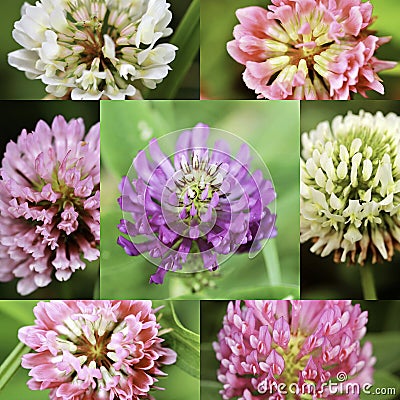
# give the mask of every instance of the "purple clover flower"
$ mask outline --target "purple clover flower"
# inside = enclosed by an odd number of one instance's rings
[[[176,142],[173,159],[163,153],[156,138],[151,140],[148,147],[150,160],[144,150],[139,152],[133,162],[136,178],[131,180],[127,176],[123,178],[119,187],[121,194],[119,201],[120,207],[133,221],[123,218],[118,227],[120,231],[129,237],[120,236],[117,242],[131,256],[148,253],[151,261],[158,264],[158,271],[151,276],[150,283],[161,284],[167,271],[183,270],[183,265],[187,266],[184,272],[197,272],[201,270],[216,270],[219,265],[219,256],[226,256],[234,253],[253,252],[261,248],[263,240],[276,235],[275,221],[277,216],[269,210],[268,205],[277,197],[271,181],[264,179],[261,171],[250,172],[251,155],[249,147],[243,143],[235,158],[231,154],[229,143],[223,140],[217,140],[212,148],[206,147],[210,132],[209,126],[198,124],[195,128],[182,132]]]
[[[11,141],[7,146],[0,172],[0,281],[6,282],[18,277],[17,291],[23,296],[51,283],[53,272],[57,280],[62,281],[68,280],[73,272],[86,266],[84,259],[91,261],[98,259],[99,255],[98,247],[100,239],[100,197],[99,193],[100,171],[99,152],[100,148],[99,131],[99,124],[94,125],[86,135],[83,119],[73,119],[67,123],[61,115],[53,120],[51,127],[43,121],[39,121],[33,133],[23,130],[16,143]]]

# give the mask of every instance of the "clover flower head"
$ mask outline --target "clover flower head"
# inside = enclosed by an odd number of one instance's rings
[[[99,124],[94,125],[86,135],[83,119],[73,119],[67,123],[61,115],[53,119],[51,126],[40,120],[32,134],[23,129],[16,143],[12,141],[7,145],[0,173],[0,281],[6,282],[18,277],[17,291],[22,295],[26,295],[50,283],[54,273],[56,280],[67,281],[76,270],[84,269],[86,265],[83,260],[93,261],[99,258],[100,224],[100,198],[99,194],[100,168],[99,152],[100,148]]]
[[[21,328],[18,334],[19,340],[35,351],[22,357],[22,366],[30,370],[29,374],[32,378],[27,382],[30,390],[43,390],[50,389],[50,400],[79,400],[122,399],[127,400],[154,399],[149,393],[150,389],[161,389],[153,385],[158,381],[158,377],[167,375],[160,369],[165,365],[173,364],[176,360],[176,352],[162,345],[161,331],[151,301],[114,301],[61,301],[39,302],[34,309],[36,319],[34,325]]]
[[[368,89],[384,94],[384,88],[377,73],[383,70],[393,68],[397,63],[378,60],[373,54],[381,45],[390,41],[390,37],[377,37],[373,31],[368,29],[374,20],[372,16],[373,7],[369,1],[351,0],[271,0],[272,4],[266,9],[254,6],[237,10],[236,14],[240,23],[234,29],[234,40],[227,43],[227,49],[232,58],[246,67],[243,77],[245,84],[257,93],[259,98],[276,99],[322,100],[327,99],[348,100],[351,93],[359,93],[365,97]]]
[[[139,152],[133,162],[136,176],[133,180],[125,176],[120,185],[121,196],[119,202],[121,209],[126,213],[119,226],[119,230],[130,238],[121,235],[118,239],[118,244],[122,246],[128,255],[135,256],[148,252],[152,262],[158,264],[157,273],[152,276],[150,282],[161,284],[167,271],[179,271],[186,265],[184,272],[194,272],[217,269],[219,264],[218,256],[227,256],[237,252],[253,252],[260,249],[262,240],[276,235],[275,216],[267,207],[275,199],[275,192],[270,180],[264,179],[261,170],[250,172],[251,155],[249,147],[243,143],[235,158],[231,155],[229,143],[224,140],[217,140],[213,148],[206,147],[210,131],[207,125],[198,124],[195,128],[182,132],[176,142],[173,160],[162,152],[156,138],[151,140],[148,147],[150,159],[148,159],[144,150]]]
[[[218,379],[224,386],[220,392],[224,400],[240,398],[244,400],[263,399],[279,400],[304,398],[302,395],[315,399],[320,398],[357,400],[360,396],[353,392],[341,393],[339,384],[336,392],[329,393],[329,382],[334,382],[338,379],[346,384],[355,384],[361,386],[366,383],[372,384],[373,368],[376,359],[372,356],[372,345],[367,341],[363,346],[359,343],[366,333],[367,312],[362,312],[359,303],[353,306],[350,301],[335,301],[331,300],[311,301],[300,300],[292,301],[280,300],[276,301],[260,300],[252,301],[248,300],[242,307],[240,301],[230,302],[214,347],[220,366],[218,372]],[[294,389],[299,391],[295,396]]]
[[[364,263],[369,257],[373,263],[379,260],[391,260],[395,248],[400,249],[400,158],[399,154],[400,140],[400,118],[392,112],[385,116],[380,111],[374,115],[362,111],[357,115],[350,113],[344,117],[338,116],[333,120],[331,125],[327,122],[320,123],[315,130],[303,134],[302,141],[303,145],[301,167],[301,242],[311,239],[315,242],[310,250],[324,257],[334,252],[334,262]]]
[[[13,37],[23,48],[12,52],[7,56],[9,64],[24,72],[29,79],[39,79],[46,85],[46,91],[55,97],[64,98],[95,100],[102,98],[123,99],[127,96],[140,97],[140,91],[136,89],[139,83],[152,90],[166,77],[170,68],[168,64],[175,59],[176,46],[167,43],[157,44],[158,40],[169,35],[173,32],[168,26],[172,17],[167,0],[40,0],[34,5],[25,4],[21,10],[22,18],[14,24]]]

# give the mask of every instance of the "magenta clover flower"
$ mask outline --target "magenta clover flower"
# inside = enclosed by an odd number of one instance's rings
[[[150,279],[151,283],[161,284],[167,271],[182,270],[183,265],[187,266],[184,272],[194,272],[217,269],[219,264],[218,256],[225,256],[238,252],[254,252],[261,248],[263,240],[276,235],[275,222],[276,216],[268,209],[268,205],[274,200],[276,195],[270,180],[265,180],[261,171],[250,172],[251,155],[249,147],[243,143],[235,158],[230,153],[230,146],[225,140],[217,140],[213,148],[206,147],[210,131],[207,125],[198,124],[194,129],[182,132],[176,142],[173,160],[162,152],[156,139],[151,140],[148,148],[151,159],[146,158],[146,151],[140,151],[132,163],[137,177],[132,180],[124,176],[120,185],[121,196],[119,200],[120,207],[131,221],[125,218],[120,221],[119,230],[130,238],[122,236],[118,237],[118,244],[123,247],[128,255],[135,256],[149,252],[150,260],[158,264],[158,270]]]
[[[0,172],[0,281],[6,282],[18,277],[17,291],[22,295],[26,295],[41,287],[48,285],[52,280],[53,272],[57,280],[62,281],[68,280],[73,272],[86,266],[84,259],[90,261],[98,259],[99,255],[98,247],[100,239],[100,198],[99,194],[100,168],[99,152],[100,148],[99,124],[94,125],[86,135],[83,119],[73,119],[67,123],[62,116],[57,116],[49,127],[44,121],[39,121],[34,131],[30,133],[23,129],[16,143],[11,141],[7,146]]]
[[[176,353],[167,347],[163,348],[160,327],[150,301],[62,301],[40,302],[34,309],[35,325],[21,328],[18,335],[19,339],[35,351],[22,357],[22,366],[30,370],[29,375],[33,378],[28,381],[28,385],[31,390],[41,390],[50,389],[50,400],[91,400],[114,399],[125,400],[154,399],[148,392],[152,389],[161,389],[153,385],[158,381],[158,376],[167,376],[161,369],[163,365],[173,364],[176,360]]]
[[[255,91],[259,98],[275,99],[322,100],[328,99],[345,100],[350,99],[350,93],[359,93],[365,97],[368,90],[374,90],[383,95],[384,89],[377,72],[395,67],[395,62],[382,61],[374,56],[375,51],[382,45],[390,41],[391,37],[378,37],[368,28],[374,20],[372,16],[373,6],[369,1],[353,0],[271,0],[272,4],[266,9],[254,6],[238,9],[236,14],[240,24],[235,27],[233,32],[235,39],[227,44],[227,49],[232,58],[246,66],[243,79],[247,87]]]
[[[359,399],[359,395],[354,392],[341,393],[339,385],[337,393],[329,392],[329,382],[340,381],[344,383],[360,385],[373,383],[373,366],[376,360],[372,355],[372,345],[367,341],[363,346],[359,343],[366,333],[367,311],[361,312],[360,304],[352,305],[351,301],[337,300],[306,301],[302,300],[289,301],[248,300],[242,308],[240,301],[230,302],[223,322],[223,326],[218,335],[218,342],[213,344],[219,361],[218,380],[224,385],[220,393],[224,400],[239,398],[245,400],[265,399],[278,400],[289,398],[294,399],[301,399],[303,395],[313,394],[308,398],[351,399]],[[315,392],[307,392],[311,387],[315,387]],[[300,391],[295,394],[295,388]]]

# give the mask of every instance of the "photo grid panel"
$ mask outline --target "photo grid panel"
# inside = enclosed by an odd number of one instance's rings
[[[0,18],[3,130],[0,141],[0,368],[0,399],[53,400],[223,400],[400,399],[399,251],[400,247],[400,38],[397,18],[400,4],[394,0],[24,0],[4,1]]]

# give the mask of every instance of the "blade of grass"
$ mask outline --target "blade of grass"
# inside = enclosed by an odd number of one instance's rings
[[[172,71],[169,73],[167,78],[160,84],[156,90],[148,92],[145,98],[152,99],[173,99],[181,85],[182,80],[184,79],[193,61],[199,50],[200,44],[200,0],[193,0],[179,25],[169,43],[176,45],[178,48],[177,54],[175,59],[171,64]]]
[[[181,323],[175,312],[173,302],[169,300],[166,304],[161,313],[161,325],[166,328],[173,328],[169,332],[165,334],[165,338],[172,349],[174,349],[178,355],[176,365],[178,367],[190,375],[196,378],[200,379],[200,336],[196,333],[184,327]]]
[[[24,354],[28,353],[30,349],[25,345],[20,341],[10,354],[4,361],[0,367],[0,392],[16,372],[21,364],[21,358]]]
[[[279,285],[283,282],[282,281],[280,266],[276,243],[275,239],[270,239],[266,244],[263,249],[263,254],[267,271],[269,282],[272,286]]]

